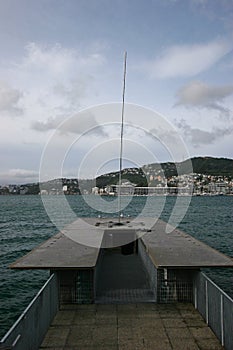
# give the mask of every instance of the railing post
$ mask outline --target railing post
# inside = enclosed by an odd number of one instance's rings
[[[206,322],[208,326],[209,324],[209,312],[208,297],[208,282],[206,279],[205,283],[205,287],[206,301]]]
[[[198,308],[197,301],[197,287],[196,283],[197,283],[195,278],[194,287],[194,305],[196,310]]]
[[[223,296],[221,293],[220,300],[220,304],[221,320],[221,343],[223,347],[224,345],[224,317],[223,302]]]

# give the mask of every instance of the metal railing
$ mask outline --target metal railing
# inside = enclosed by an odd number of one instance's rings
[[[196,309],[197,309],[214,332],[226,350],[233,350],[233,300],[223,291],[210,279],[203,273],[199,272],[196,276],[194,286],[194,305]]]
[[[41,289],[34,298],[11,328],[2,339],[0,342],[0,349],[27,350],[34,350],[38,349],[42,342],[48,329],[50,324],[57,312],[59,307],[58,286],[57,278],[56,274],[52,274]]]

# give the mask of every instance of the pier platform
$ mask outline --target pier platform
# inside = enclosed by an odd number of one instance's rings
[[[189,268],[233,267],[233,259],[212,248],[180,230],[174,228],[171,233],[166,233],[167,222],[159,220],[151,226],[154,219],[150,218],[140,218],[140,220],[128,219],[122,220],[122,226],[114,225],[113,220],[107,219],[85,218],[77,220],[65,228],[61,232],[54,236],[26,255],[14,262],[10,267],[14,269],[61,269],[87,268],[95,268],[101,248],[112,246],[108,237],[113,236],[117,237],[113,244],[115,247],[124,245],[134,240],[141,239],[152,261],[156,268]]]
[[[35,327],[32,339],[20,339],[21,331],[21,324],[8,335],[4,342],[18,341],[32,344],[37,336],[37,321],[42,320],[40,325],[44,331],[40,339],[36,339],[40,350],[51,349],[109,350],[113,349],[124,350],[146,349],[157,350],[202,350],[223,349],[222,343],[227,350],[232,349],[232,300],[204,275],[200,269],[214,267],[233,268],[233,259],[219,252],[182,231],[175,228],[167,230],[167,223],[153,218],[122,219],[119,223],[117,219],[89,218],[80,218],[23,257],[14,262],[10,267],[14,269],[50,269],[51,276],[37,300],[40,304],[28,311],[34,321],[29,325]],[[28,322],[29,318],[22,318],[22,324]],[[38,316],[42,307],[44,316]],[[46,300],[53,306],[47,307]],[[48,323],[45,328],[46,314]]]
[[[140,304],[102,305],[98,304],[86,305],[63,305],[61,309],[55,317],[48,331],[39,350],[59,349],[106,350],[141,350],[145,349],[150,350],[217,350],[224,349],[212,331],[206,324],[200,315],[191,304],[187,303],[169,304],[157,304],[151,303],[144,304]]]

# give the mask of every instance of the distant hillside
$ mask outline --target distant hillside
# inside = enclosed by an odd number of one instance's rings
[[[225,158],[203,157],[195,157],[191,158],[193,170],[193,173],[196,173],[217,176],[228,176],[233,177],[233,160]],[[156,169],[162,168],[166,177],[168,178],[172,176],[177,175],[177,168],[180,174],[187,174],[189,168],[188,164],[190,160],[189,159],[179,163],[174,163],[170,162],[158,164],[153,164],[147,165],[141,168],[150,167]]]
[[[88,179],[84,180],[61,178],[42,183],[41,184],[35,183],[20,185],[0,186],[0,194],[39,194],[41,189],[50,193],[63,193],[63,186],[67,187],[64,193],[69,194],[91,193],[92,187],[96,186],[102,188],[111,185],[117,184],[119,180],[119,172],[113,172],[96,177],[96,181]],[[189,164],[190,160],[186,160],[179,163],[166,162],[161,164],[157,163],[149,164],[145,165],[140,168],[127,168],[122,171],[122,178],[140,187],[163,185],[174,186],[176,181],[172,177],[177,175],[177,168],[180,175],[190,173]],[[227,177],[233,180],[233,159],[208,157],[196,157],[191,158],[193,169],[193,173],[223,177]],[[165,176],[167,180],[164,179]]]
[[[136,184],[138,186],[147,186],[147,180],[142,169],[140,168],[127,168],[122,171],[122,180],[126,179],[132,183]],[[108,185],[112,185],[117,184],[119,180],[118,176],[118,172],[113,172],[103,175],[102,175],[96,178],[96,186],[100,188]]]
[[[195,173],[199,173],[216,176],[228,176],[233,177],[233,160],[231,159],[223,158],[203,157],[194,157],[196,158],[192,158],[192,162],[194,171]]]
[[[145,165],[140,168],[127,168],[122,171],[122,179],[126,179],[131,182],[136,184],[138,186],[147,186],[147,179],[144,173],[157,173],[161,172],[161,167],[166,178],[170,178],[173,176],[177,176],[177,168],[180,174],[186,174],[188,173],[187,169],[189,169],[188,164],[190,160],[186,160],[179,163],[165,162],[167,163],[156,163]],[[233,160],[225,158],[201,157],[195,157],[191,158],[193,169],[193,173],[203,174],[217,176],[227,176],[233,178]],[[118,172],[113,172],[97,177],[96,184],[99,188],[107,185],[116,184],[118,181]]]

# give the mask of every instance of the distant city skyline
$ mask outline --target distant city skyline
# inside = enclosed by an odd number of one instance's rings
[[[93,178],[98,173],[117,170],[118,163],[117,159],[118,149],[117,143],[112,144],[112,159],[109,147],[111,140],[119,138],[120,124],[104,126],[99,124],[91,131],[83,134],[95,120],[94,113],[81,121],[79,112],[90,107],[115,102],[121,102],[123,73],[123,62],[124,50],[128,52],[126,91],[126,102],[156,111],[172,126],[183,140],[189,156],[207,156],[233,158],[232,142],[233,128],[233,55],[233,6],[230,0],[169,0],[125,1],[89,0],[85,1],[41,0],[0,0],[0,114],[1,126],[0,149],[0,184],[37,182],[43,151],[60,123],[69,120],[74,122],[65,123],[65,128],[58,136],[55,158],[64,152],[64,165],[60,175],[78,177],[80,164],[87,164],[82,169],[82,177]],[[150,154],[160,162],[183,160],[173,158],[169,149],[165,149],[151,135],[135,128],[131,123],[125,130],[125,136],[130,142],[124,150],[126,168],[138,156],[138,164],[142,165],[150,162]],[[63,148],[69,138],[74,142],[65,152]],[[99,155],[97,150],[106,153],[106,163],[103,163],[103,154]],[[150,130],[155,130],[158,124],[156,119]],[[89,156],[91,162],[83,162]],[[148,150],[146,157],[142,148]],[[122,117],[119,112],[119,124]],[[91,158],[94,147],[96,151]]]

